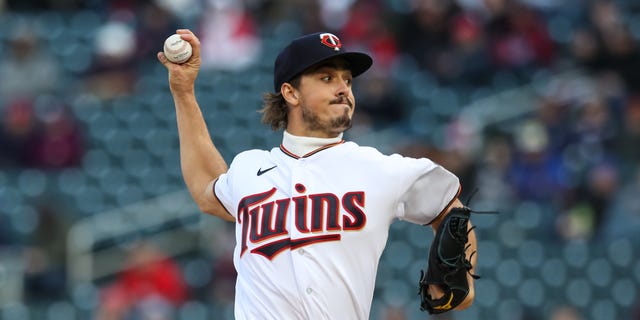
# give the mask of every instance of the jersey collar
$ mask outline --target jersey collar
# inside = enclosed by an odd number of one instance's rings
[[[296,136],[289,133],[285,130],[283,133],[283,139],[280,148],[284,153],[292,157],[297,158],[307,157],[320,151],[333,146],[344,142],[342,133],[338,136],[334,138],[322,138],[312,137]]]

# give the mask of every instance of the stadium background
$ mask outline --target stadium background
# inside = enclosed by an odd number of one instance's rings
[[[337,33],[350,48],[368,51],[375,57],[376,67],[356,82],[357,115],[346,138],[380,147],[382,151],[430,157],[460,175],[464,185],[463,201],[478,189],[470,204],[479,210],[499,209],[500,215],[475,217],[480,244],[476,303],[467,311],[444,315],[437,319],[639,319],[640,228],[640,80],[640,5],[634,1],[466,0],[346,0],[326,1],[202,0],[158,1],[0,0],[0,296],[0,319],[90,319],[126,300],[114,284],[145,281],[121,275],[133,262],[168,256],[146,270],[174,276],[160,293],[138,288],[145,298],[135,299],[134,319],[151,314],[169,319],[231,319],[234,275],[229,255],[233,245],[232,226],[200,214],[187,195],[180,174],[175,116],[163,67],[154,58],[166,37],[179,27],[192,28],[203,43],[203,65],[196,91],[215,142],[228,161],[240,150],[276,146],[281,136],[258,123],[261,94],[270,89],[272,64],[278,49],[302,32],[324,30]],[[430,230],[405,223],[394,223],[380,266],[371,319],[425,319],[427,315],[418,311],[416,282],[425,262]]]

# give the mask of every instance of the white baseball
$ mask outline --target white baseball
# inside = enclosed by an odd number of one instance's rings
[[[192,48],[189,42],[183,40],[178,34],[174,34],[170,36],[165,40],[163,51],[165,55],[169,61],[180,64],[185,62],[191,57],[192,53]]]

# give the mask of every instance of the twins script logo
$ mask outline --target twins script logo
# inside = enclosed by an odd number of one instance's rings
[[[249,252],[259,254],[270,259],[285,250],[290,250],[320,242],[337,241],[341,239],[340,231],[354,231],[362,229],[366,223],[366,216],[364,212],[365,202],[365,195],[363,191],[347,192],[340,199],[337,195],[330,193],[310,194],[304,195],[306,188],[301,184],[297,184],[294,189],[301,195],[289,198],[270,200],[276,191],[276,187],[261,193],[246,196],[239,202],[237,218],[242,227],[241,257],[247,250],[250,244],[257,245]],[[287,228],[287,215],[290,211],[290,206],[293,206],[293,226],[303,237],[292,239]]]
[[[324,33],[320,34],[321,43],[335,50],[335,51],[339,51],[342,45],[340,40],[336,35],[329,33]]]

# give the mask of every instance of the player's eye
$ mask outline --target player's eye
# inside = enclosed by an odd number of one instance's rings
[[[331,76],[327,75],[325,77],[324,75],[321,79],[321,80],[326,82],[331,81],[332,77],[331,79]]]

